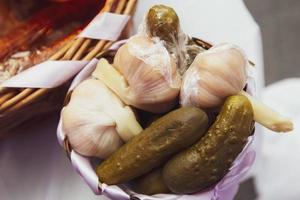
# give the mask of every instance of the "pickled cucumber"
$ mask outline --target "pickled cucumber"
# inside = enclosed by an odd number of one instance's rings
[[[147,15],[146,21],[147,23],[147,27],[149,32],[152,37],[158,37],[162,40],[172,43],[178,39],[179,26],[179,19],[175,11],[170,7],[163,5],[156,5],[152,7],[151,7]]]
[[[212,186],[225,176],[235,159],[242,150],[247,141],[247,137],[251,135],[253,128],[253,111],[250,102],[245,96],[239,95],[235,95],[227,98],[217,119],[213,125],[209,129],[207,133],[196,143],[189,148],[172,157],[165,165],[163,171],[163,179],[170,190],[175,193],[193,193]]]
[[[100,181],[109,184],[118,184],[127,182],[148,172],[164,163],[169,157],[196,142],[206,132],[208,125],[208,119],[205,112],[195,107],[188,107],[184,108],[180,108],[169,113],[155,121],[147,128],[124,145],[107,159],[98,166],[96,171]]]
[[[134,180],[132,184],[132,187],[134,191],[142,194],[150,195],[166,193],[170,193],[170,191],[168,188],[165,184],[162,177],[162,168],[158,168],[147,174]]]

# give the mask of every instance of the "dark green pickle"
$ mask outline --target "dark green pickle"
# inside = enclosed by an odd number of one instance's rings
[[[147,174],[140,177],[134,180],[132,184],[132,189],[136,192],[141,194],[152,195],[157,194],[161,194],[170,193],[170,191],[163,181],[162,172],[162,168],[158,168],[160,169],[156,169]]]
[[[175,193],[194,193],[210,187],[223,178],[230,168],[235,159],[242,150],[247,141],[248,137],[252,134],[253,126],[253,110],[249,101],[245,96],[239,95],[235,95],[227,98],[217,119],[213,125],[209,129],[207,133],[196,143],[189,148],[174,156],[165,164],[163,171],[163,179],[170,190]]]
[[[167,114],[155,121],[147,128],[128,142],[97,167],[96,171],[99,177],[100,181],[110,185],[113,184],[118,184],[127,182],[149,172],[153,169],[159,166],[168,160],[173,155],[190,146],[200,139],[207,130],[208,126],[208,119],[206,113],[200,109],[193,107],[187,107],[185,108],[180,108]]]
[[[175,11],[170,7],[163,5],[156,5],[152,7],[151,7],[147,15],[146,21],[148,30],[151,36],[155,37],[159,37],[160,39],[170,43],[174,43],[175,44],[178,38],[179,29],[180,23],[179,24],[179,19]]]

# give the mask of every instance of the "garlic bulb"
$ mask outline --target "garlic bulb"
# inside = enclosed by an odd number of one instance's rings
[[[129,106],[124,105],[120,99],[104,85],[101,81],[93,79],[89,79],[84,81],[76,87],[72,94],[69,104],[63,109],[62,114],[63,129],[72,147],[79,153],[86,156],[93,156],[101,158],[105,158],[115,151],[125,142],[143,130],[137,121],[133,112]]]
[[[99,62],[99,79],[101,80],[122,99],[125,103],[150,112],[161,113],[168,111],[176,104],[181,82],[181,78],[177,70],[177,67],[174,61],[162,43],[158,38],[154,39],[144,36],[134,36],[124,45],[118,50],[115,56],[113,66],[106,63],[103,60]],[[112,81],[108,78],[118,79],[120,81]]]
[[[238,93],[245,87],[247,78],[246,67],[248,61],[242,50],[235,46],[230,44],[220,44],[202,53],[198,54],[190,67],[184,75],[183,82],[181,89],[180,99],[182,106],[187,106],[191,105],[203,108],[208,108],[220,105],[227,96],[233,95]]]

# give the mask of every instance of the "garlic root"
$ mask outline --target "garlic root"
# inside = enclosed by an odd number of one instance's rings
[[[290,119],[283,116],[279,113],[275,111],[263,103],[254,98],[244,91],[241,91],[239,94],[246,96],[250,101],[252,105],[254,113],[254,120],[265,127],[273,131],[278,132],[288,132],[293,130],[293,123]]]

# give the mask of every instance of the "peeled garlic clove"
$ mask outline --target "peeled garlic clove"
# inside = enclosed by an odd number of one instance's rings
[[[243,91],[239,92],[248,98],[252,105],[254,113],[254,120],[270,130],[277,132],[288,132],[293,130],[293,122],[288,118],[283,116],[269,107]]]
[[[242,50],[236,46],[229,44],[220,44],[202,53],[198,54],[190,67],[184,75],[183,82],[181,89],[180,99],[182,106],[187,106],[191,105],[203,108],[208,108],[220,105],[226,97],[236,94],[242,90],[246,84],[247,75],[246,72],[247,59]]]
[[[178,74],[176,65],[173,59],[160,41],[154,41],[147,37],[141,36],[134,36],[124,45],[119,49],[115,57],[113,66],[101,60],[98,65],[99,69],[99,79],[118,95],[122,100],[128,104],[147,111],[157,113],[162,113],[170,110],[176,103],[180,88],[181,80],[180,75]]]
[[[102,83],[99,80],[89,79],[78,85],[73,92],[69,104],[63,109],[62,114],[63,129],[72,147],[81,154],[87,156],[93,156],[101,158],[105,158],[116,150],[125,142],[143,130],[137,121],[131,108],[123,104],[121,100]]]

